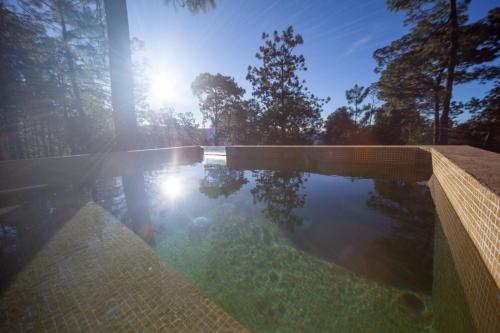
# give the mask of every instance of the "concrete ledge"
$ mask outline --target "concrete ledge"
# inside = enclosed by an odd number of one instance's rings
[[[165,163],[175,163],[179,165],[190,164],[202,161],[203,157],[203,149],[199,146],[169,148],[93,154],[46,158],[0,161],[0,190],[48,183],[55,185],[67,186],[69,184],[80,185],[93,178],[101,176],[112,176],[125,175],[131,172],[160,169]]]

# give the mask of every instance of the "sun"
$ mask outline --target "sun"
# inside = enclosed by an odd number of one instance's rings
[[[181,100],[180,89],[181,84],[178,78],[174,75],[170,73],[162,72],[163,73],[155,74],[151,81],[150,89],[149,93],[149,97],[152,103],[158,106],[163,105],[167,103],[176,103]]]

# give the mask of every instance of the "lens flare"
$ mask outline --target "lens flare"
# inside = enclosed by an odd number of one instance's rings
[[[169,73],[161,73],[155,75],[152,79],[150,88],[149,95],[151,102],[155,105],[162,105],[166,103],[177,103],[181,101],[182,97],[180,93],[181,83],[177,76],[173,75]]]
[[[163,196],[172,200],[182,197],[184,193],[184,188],[182,180],[179,176],[169,175],[160,181],[159,184],[160,190]]]

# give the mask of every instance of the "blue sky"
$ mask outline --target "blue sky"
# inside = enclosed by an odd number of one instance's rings
[[[308,69],[303,75],[310,90],[315,94],[322,97],[330,96],[333,100],[324,108],[324,118],[337,107],[345,104],[345,90],[356,84],[367,85],[377,80],[377,76],[373,71],[375,63],[372,57],[373,51],[388,44],[405,33],[402,14],[387,11],[384,0],[368,0],[364,1],[332,0],[217,0],[217,8],[208,12],[194,15],[181,8],[166,7],[163,0],[127,0],[131,37],[137,37],[146,43],[141,56],[148,59],[150,66],[145,73],[151,81],[150,100],[153,107],[172,106],[179,112],[193,112],[200,122],[201,118],[196,99],[191,95],[190,84],[200,72],[220,73],[231,76],[250,94],[250,87],[245,78],[248,65],[256,63],[255,55],[261,43],[261,32],[281,31],[291,24],[303,36],[305,43],[296,50],[304,55]],[[499,5],[499,0],[472,0],[469,13],[472,21],[484,17],[488,10]],[[487,87],[470,84],[457,87],[454,95],[455,99],[463,100],[475,96],[482,97]]]

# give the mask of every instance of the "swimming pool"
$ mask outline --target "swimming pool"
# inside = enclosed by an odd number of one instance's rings
[[[245,327],[254,332],[349,332],[469,332],[477,329],[475,306],[468,295],[470,287],[460,278],[461,257],[454,255],[457,245],[472,255],[475,249],[460,225],[438,182],[432,179],[432,170],[412,166],[345,163],[323,164],[313,160],[253,160],[232,162],[224,156],[205,155],[202,160],[183,163],[161,163],[153,168],[143,168],[140,163],[130,163],[120,175],[101,175],[79,187],[35,189],[22,197],[27,219],[49,220],[54,213],[68,215],[89,200],[96,202],[149,244],[159,257],[193,283],[202,293]],[[3,230],[3,239],[11,242],[2,242],[2,262],[12,267],[1,276],[5,286],[14,277],[33,239],[42,244],[50,239],[50,229],[58,226],[36,224],[22,236],[12,228]],[[487,271],[477,255],[468,259],[475,272]],[[482,285],[498,291],[486,272],[481,275]],[[483,300],[498,308],[498,302],[494,292]],[[4,227],[13,217],[15,211],[1,214]],[[47,202],[63,199],[65,210]],[[488,327],[498,327],[497,317],[493,316]],[[4,195],[14,202],[13,195]]]

